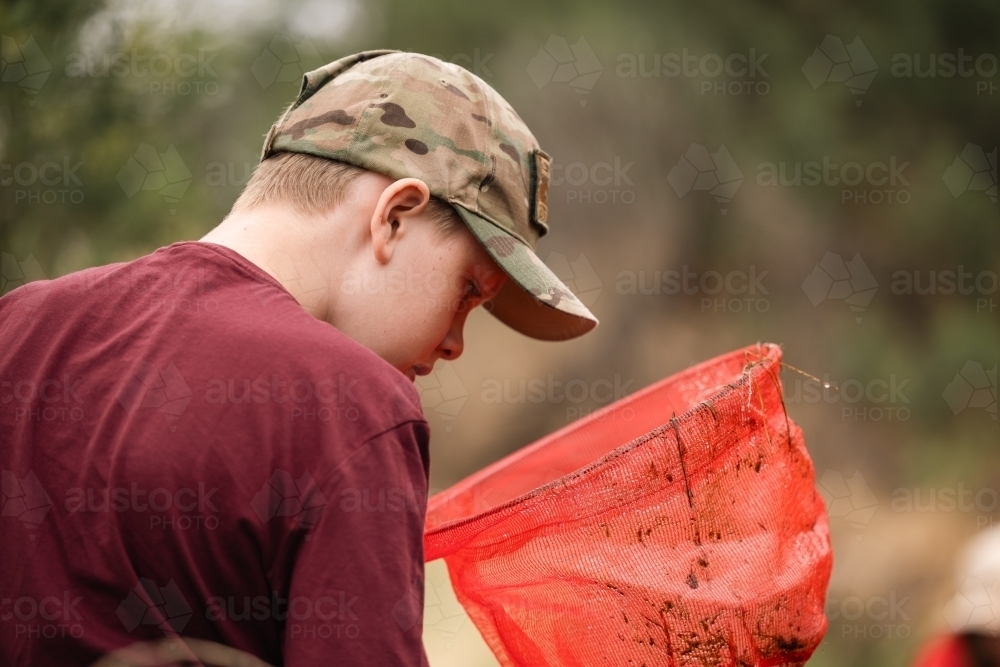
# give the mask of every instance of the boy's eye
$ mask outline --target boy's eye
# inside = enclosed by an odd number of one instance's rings
[[[469,281],[466,291],[466,296],[469,297],[479,298],[481,295],[478,285],[473,281]]]

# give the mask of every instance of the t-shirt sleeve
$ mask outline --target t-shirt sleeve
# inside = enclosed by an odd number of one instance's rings
[[[424,589],[423,531],[427,492],[426,448],[430,435],[425,421],[408,421],[371,438],[340,461],[318,486],[326,503],[295,558],[289,589],[284,642],[285,666],[306,667],[335,664],[369,667],[392,665],[427,667],[421,636]]]

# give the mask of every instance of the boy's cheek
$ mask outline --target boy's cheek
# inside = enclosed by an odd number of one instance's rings
[[[427,295],[423,300],[423,307],[426,312],[442,318],[447,316],[450,319],[453,314],[458,311],[462,303],[463,299],[462,295],[455,295],[453,290],[447,290],[434,295]]]

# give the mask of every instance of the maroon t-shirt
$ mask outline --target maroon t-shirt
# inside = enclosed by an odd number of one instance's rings
[[[30,283],[0,298],[0,467],[4,500],[0,520],[0,665],[87,665],[109,651],[140,642],[179,636],[206,639],[241,649],[275,665],[427,665],[421,642],[423,587],[422,532],[426,505],[429,433],[413,383],[377,355],[307,313],[279,283],[236,253],[213,243],[177,243],[134,261],[81,271],[56,280]]]

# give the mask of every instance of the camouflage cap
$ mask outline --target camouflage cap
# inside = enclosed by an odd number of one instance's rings
[[[597,325],[597,319],[533,252],[538,239],[547,232],[547,200],[550,160],[513,108],[490,86],[463,68],[425,55],[378,49],[348,56],[305,74],[299,96],[268,133],[260,159],[278,152],[299,152],[348,163],[394,178],[416,177],[427,183],[431,194],[452,205],[471,231],[510,279],[487,307],[501,321],[532,338],[562,341],[582,335]]]

